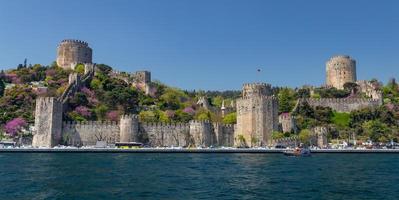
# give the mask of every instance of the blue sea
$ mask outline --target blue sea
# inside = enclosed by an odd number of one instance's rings
[[[148,199],[399,199],[399,154],[315,154],[310,157],[287,157],[280,154],[191,154],[123,153],[119,154],[103,153],[0,153],[0,199]]]

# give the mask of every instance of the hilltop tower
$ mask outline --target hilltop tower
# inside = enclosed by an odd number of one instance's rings
[[[78,40],[66,39],[68,40],[63,40],[59,45],[57,49],[57,65],[65,69],[70,69],[72,64],[87,63],[92,63],[92,50],[88,45],[88,43],[83,41]]]
[[[272,132],[278,130],[278,101],[276,97],[272,96],[271,85],[263,83],[255,83],[251,84],[244,84],[241,98],[237,99],[236,103],[237,109],[237,128],[235,132],[235,145],[240,146],[244,145],[250,147],[270,145]]]
[[[35,131],[33,136],[32,145],[34,147],[52,147],[58,145],[61,141],[62,119],[62,103],[54,97],[40,97],[36,100],[35,121]]]
[[[356,82],[356,61],[349,56],[343,55],[339,55],[341,56],[335,56],[329,59],[326,63],[326,85],[334,87],[338,89],[343,89],[344,84],[348,82]]]

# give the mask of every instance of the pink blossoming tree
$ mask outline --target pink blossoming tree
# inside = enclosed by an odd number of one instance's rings
[[[14,118],[14,119],[7,122],[4,128],[6,133],[11,136],[14,137],[20,132],[22,128],[27,126],[27,125],[26,121],[22,118]]]

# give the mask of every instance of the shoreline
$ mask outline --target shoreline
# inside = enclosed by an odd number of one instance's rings
[[[121,149],[99,148],[75,149],[44,148],[3,148],[5,149],[0,149],[0,153],[245,153],[266,154],[270,154],[283,153],[286,149],[159,149],[153,148],[131,149]],[[310,151],[313,153],[375,153],[399,153],[399,149],[316,149]]]

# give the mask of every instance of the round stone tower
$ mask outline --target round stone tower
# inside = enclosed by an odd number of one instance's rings
[[[123,115],[120,120],[120,142],[126,143],[129,142],[140,142],[138,141],[139,125],[138,116],[136,115]]]
[[[243,98],[257,96],[271,96],[272,93],[271,86],[270,84],[262,83],[249,83],[243,85],[242,94],[242,96]]]
[[[335,56],[329,59],[326,63],[326,85],[334,87],[338,89],[343,89],[344,84],[348,82],[356,82],[356,61],[349,56],[343,55],[339,55],[341,56]]]
[[[92,63],[92,50],[88,45],[88,43],[83,41],[78,40],[66,39],[68,40],[63,40],[59,45],[57,49],[57,65],[65,69],[70,69],[72,64],[87,63]]]

